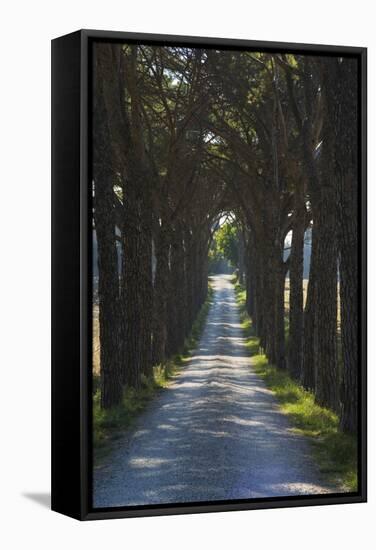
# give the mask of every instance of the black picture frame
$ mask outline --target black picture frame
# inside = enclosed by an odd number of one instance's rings
[[[89,30],[81,30],[52,40],[52,509],[77,519],[84,520],[241,510],[365,502],[367,498],[367,381],[366,368],[367,358],[366,339],[367,261],[366,256],[367,220],[366,157],[367,133],[367,48],[180,36]],[[359,206],[360,248],[359,252],[360,264],[359,340],[360,344],[359,373],[359,490],[355,493],[253,499],[248,501],[203,502],[186,504],[138,506],[118,508],[94,509],[91,504],[92,463],[91,454],[91,274],[91,197],[89,192],[90,170],[90,143],[91,107],[89,93],[90,61],[90,45],[93,40],[119,41],[159,45],[184,45],[214,47],[221,49],[249,49],[264,52],[277,52],[346,56],[357,56],[360,69],[359,167],[360,195]]]

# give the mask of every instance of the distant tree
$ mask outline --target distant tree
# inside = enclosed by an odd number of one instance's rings
[[[215,239],[218,250],[222,257],[229,261],[232,267],[237,267],[239,262],[239,241],[238,230],[237,226],[233,223],[226,222],[219,228],[215,235]]]

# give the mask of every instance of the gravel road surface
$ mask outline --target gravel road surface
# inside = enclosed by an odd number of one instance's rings
[[[252,369],[250,359],[246,353],[234,291],[228,275],[212,277],[214,296],[203,334],[197,349],[187,365],[167,389],[162,391],[137,420],[131,429],[120,438],[103,464],[94,470],[94,507],[100,507],[208,501],[297,495],[333,492],[333,488],[324,483],[313,460],[309,443],[304,437],[293,433],[288,419],[280,410],[274,396]]]

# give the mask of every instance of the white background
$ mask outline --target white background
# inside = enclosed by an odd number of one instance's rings
[[[375,501],[375,400],[374,352],[371,347],[369,358],[370,416],[370,462],[369,503],[365,504],[141,519],[81,523],[51,512],[28,495],[37,493],[39,501],[46,501],[50,477],[50,102],[50,39],[81,28],[147,32],[363,46],[369,47],[369,164],[370,243],[375,241],[375,225],[372,219],[372,206],[375,202],[374,178],[375,174],[375,18],[371,11],[372,1],[322,0],[213,1],[144,0],[136,2],[108,0],[14,1],[2,3],[0,90],[1,159],[0,164],[0,309],[1,313],[0,452],[0,542],[3,548],[69,549],[74,548],[150,548],[156,549],[275,547],[279,549],[313,549],[371,547],[375,537],[376,508]],[[375,309],[375,293],[372,286],[369,291],[369,309]],[[374,256],[370,248],[370,281],[374,280]]]

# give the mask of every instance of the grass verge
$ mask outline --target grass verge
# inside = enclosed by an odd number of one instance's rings
[[[100,409],[100,399],[99,378],[98,374],[93,374],[93,436],[94,458],[95,465],[98,465],[111,449],[112,445],[134,421],[156,394],[168,386],[171,380],[181,369],[188,360],[196,347],[204,328],[207,315],[212,302],[213,290],[209,284],[208,295],[193,325],[190,335],[186,340],[184,347],[181,353],[174,356],[163,364],[154,367],[153,379],[143,378],[141,387],[138,391],[131,388],[124,389],[122,402],[117,406],[107,410]]]
[[[259,348],[259,340],[253,333],[251,320],[247,314],[245,306],[246,294],[244,288],[234,281],[237,302],[240,308],[241,323],[246,339],[246,345],[252,358],[252,363],[257,373],[265,382],[267,387],[274,392],[283,412],[288,416],[295,431],[306,436],[312,445],[313,453],[320,470],[324,474],[328,481],[340,487],[342,491],[350,492],[357,491],[357,442],[356,437],[345,434],[340,430],[338,415],[326,408],[319,406],[315,401],[313,393],[307,391],[289,376],[287,372],[279,369],[269,364],[266,357]]]

